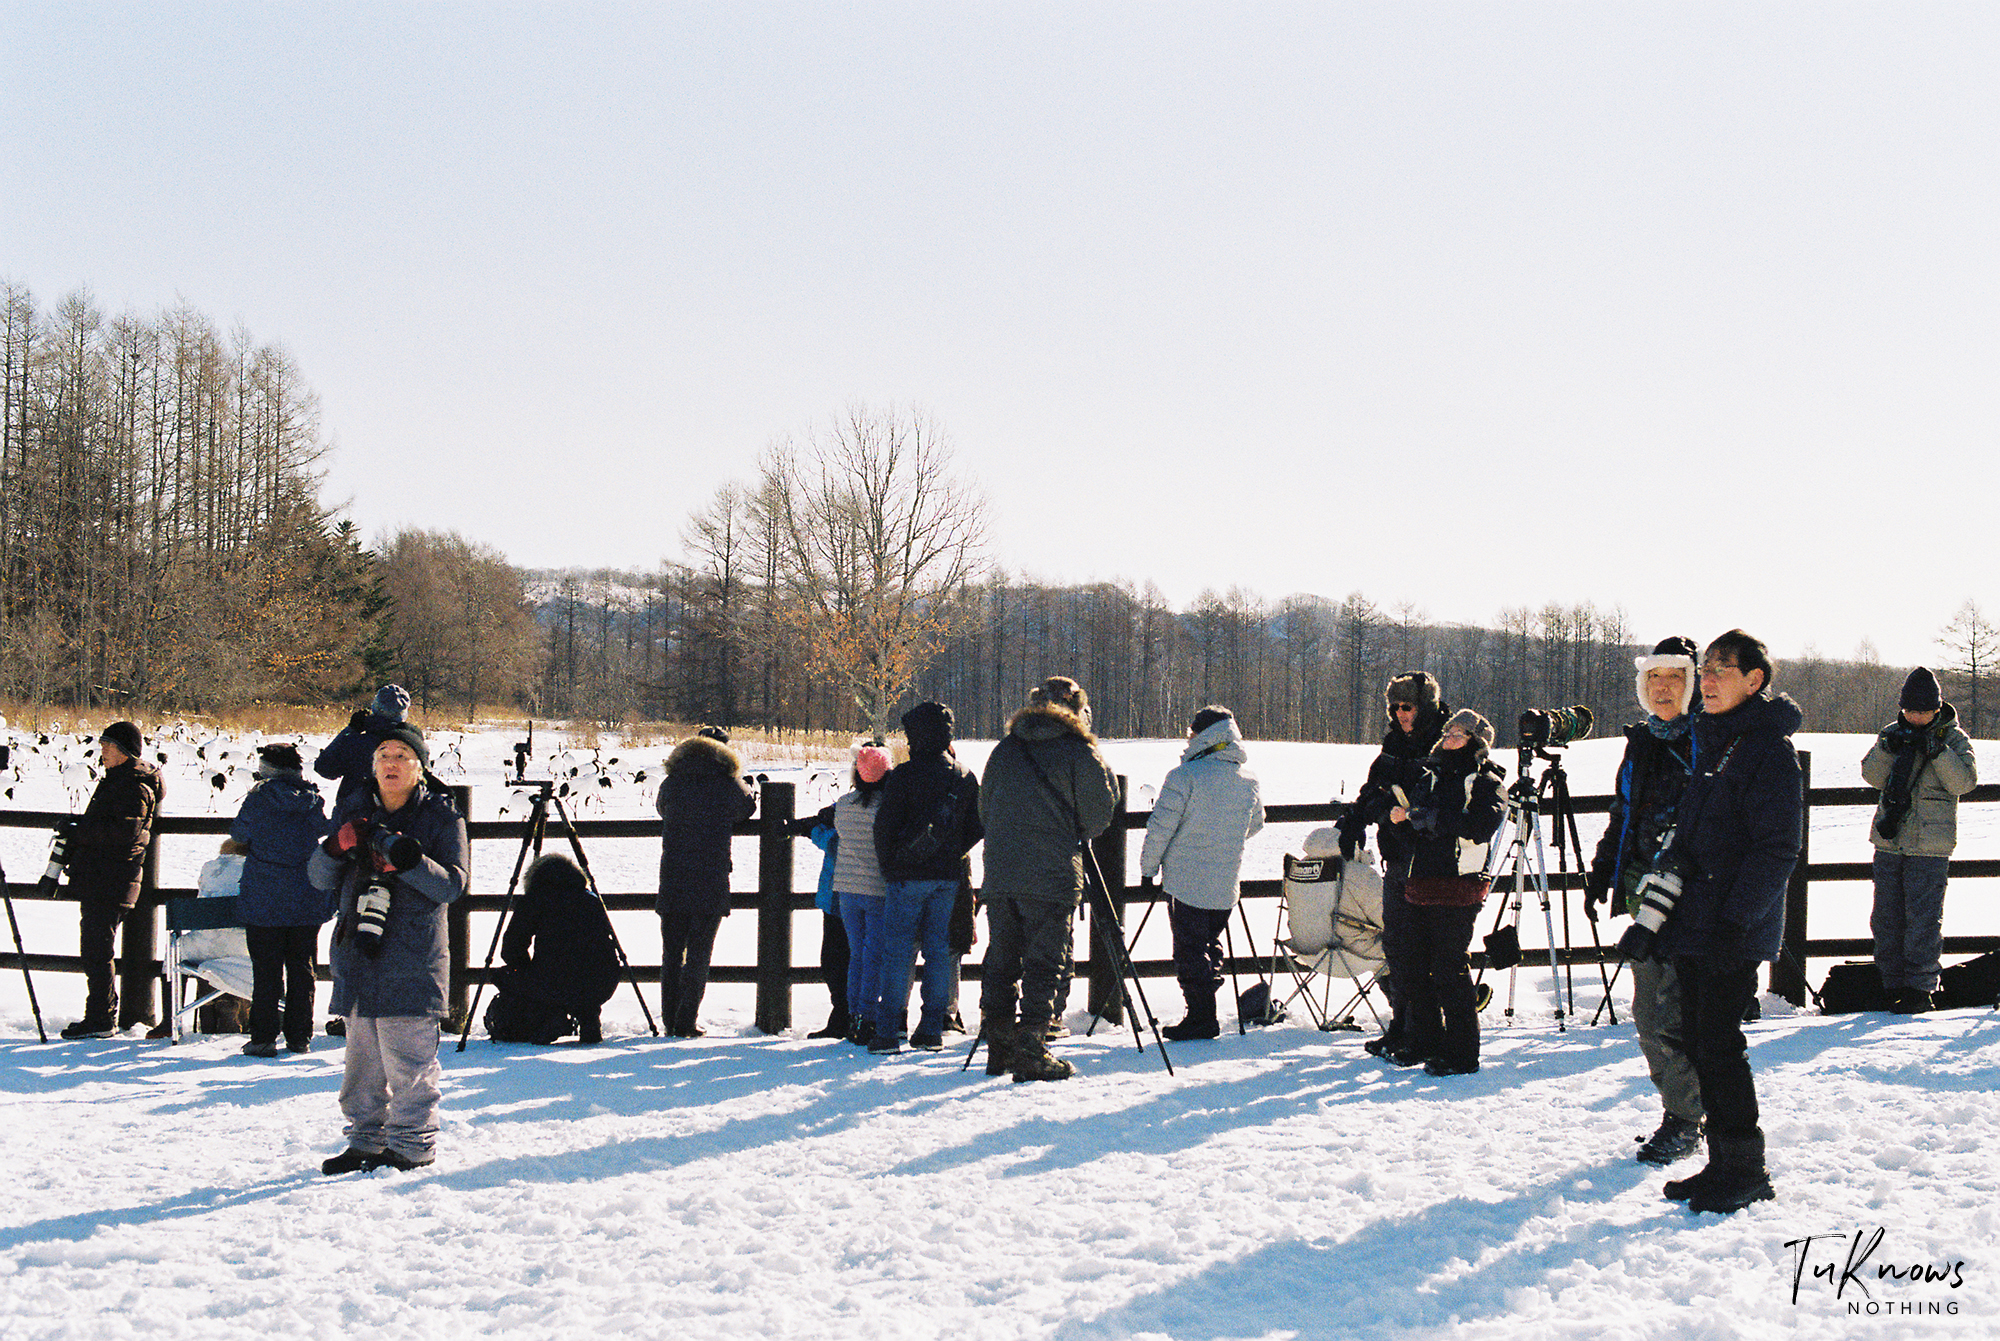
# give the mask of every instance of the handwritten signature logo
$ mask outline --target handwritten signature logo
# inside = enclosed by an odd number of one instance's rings
[[[1818,1234],[1786,1241],[1785,1248],[1793,1250],[1792,1303],[1797,1305],[1802,1286],[1809,1280],[1826,1282],[1833,1287],[1833,1298],[1847,1302],[1850,1311],[1879,1311],[1870,1283],[1878,1287],[1941,1284],[1954,1291],[1964,1284],[1965,1261],[1873,1261],[1887,1234],[1883,1226],[1868,1232]],[[1934,1303],[1926,1311],[1957,1312],[1955,1301],[1941,1311]],[[1851,1285],[1857,1293],[1855,1299],[1845,1299]]]

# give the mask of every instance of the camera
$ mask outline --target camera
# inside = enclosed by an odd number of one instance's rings
[[[1594,714],[1584,704],[1566,707],[1549,709],[1529,709],[1521,714],[1519,720],[1520,744],[1523,749],[1560,748],[1589,735],[1594,727]]]
[[[356,945],[371,958],[377,956],[381,951],[392,894],[390,886],[377,878],[357,900],[353,933]]]
[[[1668,867],[1650,872],[1641,879],[1636,891],[1639,901],[1631,926],[1621,935],[1617,948],[1626,958],[1636,961],[1649,957],[1659,932],[1673,912],[1684,889],[1684,873],[1678,868]]]
[[[77,822],[72,818],[59,823],[54,832],[48,864],[37,886],[37,897],[47,898],[53,897],[68,861],[67,846]]]

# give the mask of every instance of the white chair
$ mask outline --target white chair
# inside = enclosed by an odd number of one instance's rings
[[[1381,1016],[1370,997],[1385,963],[1382,948],[1382,876],[1370,851],[1344,861],[1336,852],[1316,855],[1309,835],[1307,856],[1285,855],[1279,934],[1273,942],[1273,978],[1281,968],[1293,978],[1294,990],[1282,1005],[1302,1000],[1319,1029],[1355,1029],[1354,1008],[1364,1004],[1380,1026]],[[1338,1012],[1330,1007],[1332,984],[1336,978],[1354,982],[1354,995]]]

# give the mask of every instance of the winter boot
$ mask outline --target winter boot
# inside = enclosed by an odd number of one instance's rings
[[[115,1023],[110,1017],[98,1017],[87,1014],[85,1018],[64,1027],[60,1032],[60,1037],[65,1040],[96,1039],[108,1038],[117,1032]]]
[[[1024,1027],[1016,1033],[1011,1058],[1014,1083],[1033,1081],[1054,1081],[1066,1079],[1076,1074],[1073,1064],[1053,1056],[1039,1032]]]
[[[388,1169],[394,1171],[409,1171],[429,1166],[434,1162],[434,1157],[429,1155],[414,1159],[403,1155],[392,1149],[385,1149],[369,1157],[366,1167],[370,1170],[379,1169]]]
[[[1187,996],[1187,1009],[1185,1017],[1179,1024],[1171,1025],[1162,1030],[1163,1038],[1176,1042],[1218,1038],[1220,1031],[1216,1009],[1215,993],[1211,991],[1205,994],[1191,994]]]
[[[1760,1201],[1775,1200],[1775,1193],[1765,1166],[1765,1141],[1760,1133],[1747,1138],[1710,1139],[1711,1164],[1704,1174],[1715,1172],[1686,1198],[1689,1210],[1698,1213],[1730,1213]]]
[[[846,1010],[837,1010],[831,1014],[826,1024],[820,1029],[807,1034],[808,1039],[842,1039],[848,1036],[853,1024]]]
[[[370,1168],[382,1152],[364,1150],[351,1146],[341,1153],[322,1162],[321,1171],[323,1175],[334,1176]]]
[[[275,1040],[251,1040],[243,1045],[240,1051],[244,1056],[259,1058],[274,1058],[278,1055],[279,1049]]]
[[[1665,1166],[1691,1155],[1700,1146],[1702,1126],[1701,1120],[1690,1120],[1666,1113],[1654,1134],[1643,1139],[1635,1157],[1641,1162],[1657,1166]]]
[[[986,1042],[988,1051],[986,1075],[996,1077],[1011,1073],[1015,1026],[1010,1022],[988,1021],[982,1029],[981,1036]]]

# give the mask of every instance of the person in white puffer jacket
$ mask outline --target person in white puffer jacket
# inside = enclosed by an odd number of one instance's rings
[[[1215,1038],[1220,1032],[1215,998],[1224,978],[1221,938],[1238,898],[1241,861],[1247,840],[1264,826],[1260,782],[1246,766],[1247,756],[1237,723],[1229,709],[1210,705],[1195,713],[1181,763],[1168,774],[1149,819],[1141,857],[1142,881],[1158,879],[1170,899],[1169,913],[1176,973],[1187,1007],[1185,1020],[1163,1031],[1172,1040]]]

